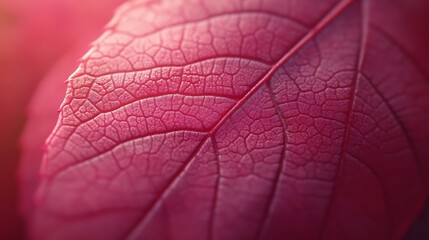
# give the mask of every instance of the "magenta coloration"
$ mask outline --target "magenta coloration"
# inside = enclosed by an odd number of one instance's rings
[[[33,239],[362,239],[400,239],[422,208],[428,193],[429,153],[429,129],[420,127],[429,121],[429,83],[426,73],[429,68],[416,51],[415,45],[424,37],[402,25],[391,26],[408,14],[405,2],[383,0],[364,1],[226,1],[189,1],[129,2],[123,6],[68,81],[67,95],[61,107],[59,120],[48,141],[43,163],[32,230]],[[405,35],[412,31],[416,36]]]

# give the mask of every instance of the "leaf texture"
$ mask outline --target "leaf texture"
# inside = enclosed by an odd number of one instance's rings
[[[77,71],[69,78],[67,92],[56,127],[48,140],[37,197],[37,208],[31,236],[36,239],[345,239],[400,239],[421,209],[427,196],[429,163],[429,129],[420,127],[429,120],[429,84],[425,66],[410,48],[414,38],[404,38],[405,28],[391,25],[403,16],[400,2],[378,0],[370,1],[224,1],[195,0],[191,1],[132,1],[122,6],[103,34],[83,58]]]

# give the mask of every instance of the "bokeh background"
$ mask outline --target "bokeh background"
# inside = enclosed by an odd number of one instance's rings
[[[20,136],[27,118],[28,108],[28,103],[37,90],[39,83],[53,74],[52,71],[65,76],[55,80],[61,85],[67,77],[77,66],[78,57],[85,53],[91,41],[101,34],[104,26],[111,18],[116,7],[124,0],[0,0],[0,239],[25,239],[24,222],[19,211],[19,193],[18,170],[20,154]],[[63,93],[46,96],[46,102],[52,106],[59,106]],[[53,127],[54,121],[41,123],[39,127],[40,132]],[[42,146],[34,151],[35,157],[41,154]],[[67,65],[67,68],[63,68],[59,65]],[[53,110],[51,106],[46,110]]]

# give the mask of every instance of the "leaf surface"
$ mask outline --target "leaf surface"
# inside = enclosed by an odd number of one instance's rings
[[[412,44],[420,36],[404,36],[407,28],[391,24],[405,16],[401,2],[376,1],[222,1],[132,1],[122,6],[103,35],[96,41],[68,82],[67,95],[62,105],[58,123],[48,141],[41,173],[33,235],[37,239],[335,239],[400,239],[421,209],[427,196],[429,163],[429,129],[419,127],[429,120],[429,85],[426,65],[415,51]]]

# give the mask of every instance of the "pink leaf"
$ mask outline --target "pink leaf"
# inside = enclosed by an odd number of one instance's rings
[[[417,24],[421,19],[412,17],[418,2],[377,0],[371,1],[258,1],[132,1],[122,6],[105,32],[84,57],[78,69],[69,79],[67,92],[56,127],[48,140],[42,168],[32,235],[36,239],[400,239],[421,210],[428,193],[429,151],[429,130],[425,125],[429,120],[429,85],[427,60],[418,51],[424,48],[421,41],[429,36]],[[402,20],[407,19],[416,28],[409,28]]]

